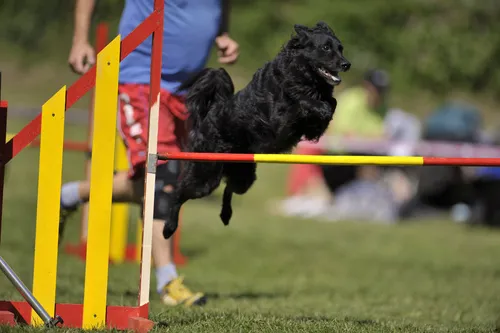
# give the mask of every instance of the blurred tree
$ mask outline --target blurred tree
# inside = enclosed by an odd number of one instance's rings
[[[273,57],[293,31],[293,23],[311,25],[322,19],[331,25],[345,45],[346,54],[352,62],[354,71],[376,66],[387,68],[398,85],[406,85],[415,89],[424,89],[438,93],[454,89],[467,90],[472,92],[483,91],[500,96],[500,10],[500,0],[401,0],[397,1],[377,0],[353,0],[349,1],[333,0],[234,0],[231,31],[240,43],[243,51],[240,65],[251,71]],[[16,44],[28,53],[35,51],[42,52],[46,45],[56,45],[62,41],[62,35],[69,35],[72,30],[74,0],[0,0],[0,41]],[[97,1],[96,21],[108,20],[116,23],[123,5],[123,0]]]

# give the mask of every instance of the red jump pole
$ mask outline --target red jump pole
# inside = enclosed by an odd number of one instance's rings
[[[88,152],[87,142],[81,142],[68,140],[63,143],[63,149],[66,151]],[[31,146],[38,147],[40,146],[40,141],[41,140],[37,139],[31,143]]]
[[[8,105],[7,101],[3,101],[1,98],[2,78],[2,75],[0,71],[0,152],[2,160],[0,163],[0,241],[1,243],[2,227],[3,205],[4,182],[5,180],[5,169],[6,165],[4,161],[6,146],[7,124],[7,113]]]

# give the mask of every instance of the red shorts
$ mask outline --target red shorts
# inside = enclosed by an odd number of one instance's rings
[[[143,175],[147,154],[147,142],[149,107],[149,96],[150,92],[149,85],[141,84],[119,84],[119,98],[118,129],[127,149],[129,165],[129,177],[134,178]],[[160,101],[158,131],[158,142],[157,149],[159,154],[171,152],[177,152],[181,151],[187,137],[187,113],[184,102],[184,98],[170,94],[167,90],[161,90],[160,95]],[[160,160],[158,164],[167,163]]]

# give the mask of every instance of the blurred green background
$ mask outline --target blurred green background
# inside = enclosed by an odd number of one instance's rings
[[[345,45],[346,55],[353,63],[352,72],[344,76],[345,82],[341,89],[358,79],[361,72],[370,67],[382,67],[391,72],[393,83],[392,103],[415,113],[424,113],[444,99],[457,96],[475,103],[487,113],[495,110],[500,90],[500,35],[500,2],[493,0],[402,0],[398,1],[368,0],[337,1],[332,0],[234,0],[231,21],[231,35],[241,44],[241,57],[239,63],[230,69],[237,82],[246,83],[254,70],[273,57],[292,32],[294,23],[311,25],[322,19],[331,25]],[[61,0],[3,0],[0,5],[0,66],[8,80],[5,89],[12,102],[36,104],[42,103],[62,84],[71,84],[75,78],[69,71],[66,62],[70,47],[73,16],[73,1]],[[123,4],[122,0],[98,1],[94,22],[109,21],[112,37],[117,34],[116,28]],[[217,65],[212,58],[210,65]]]

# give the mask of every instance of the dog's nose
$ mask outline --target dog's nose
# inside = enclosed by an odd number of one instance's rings
[[[341,63],[341,67],[343,71],[348,71],[350,69],[351,65],[349,62],[345,61],[346,62]]]

